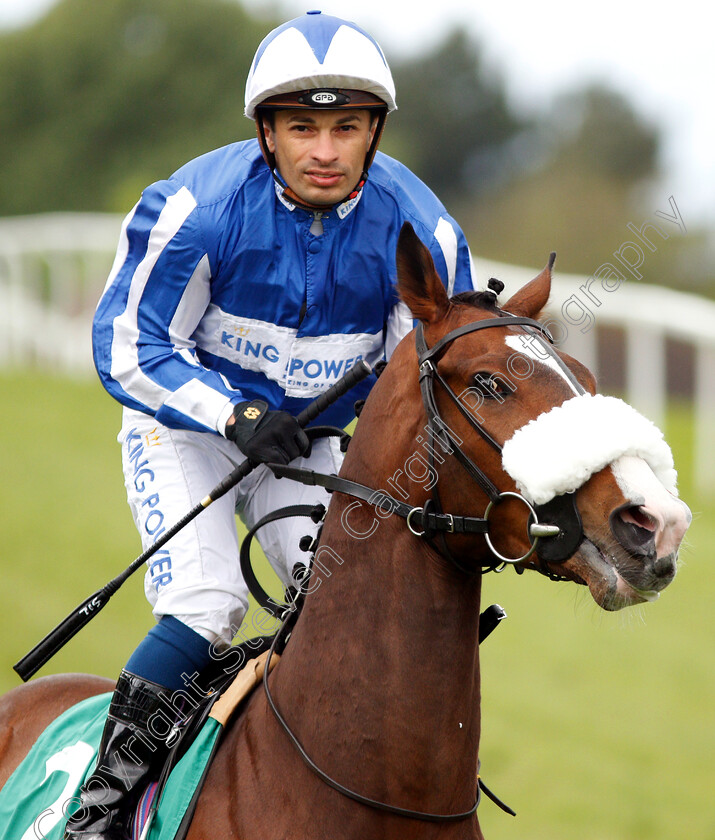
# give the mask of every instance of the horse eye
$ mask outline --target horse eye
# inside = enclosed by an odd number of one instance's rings
[[[514,390],[497,374],[486,372],[478,372],[474,377],[474,382],[477,389],[481,392],[483,396],[489,399],[496,399],[501,401]]]

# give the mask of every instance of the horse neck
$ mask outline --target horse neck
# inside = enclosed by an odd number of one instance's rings
[[[314,569],[310,594],[278,673],[276,685],[286,702],[310,700],[312,722],[302,719],[301,728],[314,756],[334,754],[337,744],[348,759],[345,776],[376,797],[382,796],[421,810],[428,806],[442,812],[466,810],[474,799],[479,735],[479,687],[478,630],[480,577],[465,577],[424,542],[411,534],[397,515],[381,521],[368,537],[359,539],[376,522],[374,509],[364,502],[359,509],[349,507],[355,500],[336,492],[331,503]],[[379,488],[378,463],[385,477],[386,461],[364,457],[350,451],[342,474]]]

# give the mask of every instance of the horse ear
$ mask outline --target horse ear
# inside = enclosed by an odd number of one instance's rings
[[[502,308],[514,315],[536,318],[546,305],[548,301],[551,289],[551,270],[554,264],[556,254],[552,251],[547,265],[539,275],[516,292]]]
[[[449,301],[444,285],[435,268],[433,259],[428,249],[419,238],[409,222],[405,222],[401,229],[398,241],[396,258],[398,279],[397,286],[400,297],[410,310],[414,317],[427,324],[437,322],[443,318],[449,307]]]

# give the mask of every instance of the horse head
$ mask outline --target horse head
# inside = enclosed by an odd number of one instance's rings
[[[587,585],[595,601],[607,611],[654,599],[675,577],[678,549],[691,518],[688,508],[677,496],[671,452],[656,426],[619,399],[597,395],[595,378],[583,365],[554,347],[537,319],[549,299],[553,258],[537,277],[513,295],[501,309],[496,302],[497,291],[463,293],[449,300],[429,252],[408,224],[401,231],[397,255],[399,295],[419,323],[416,332],[401,341],[387,369],[394,373],[379,382],[367,407],[375,411],[400,411],[404,424],[411,424],[410,443],[388,462],[380,479],[397,489],[397,472],[410,505],[432,510],[470,520],[488,519],[487,534],[452,533],[424,534],[443,555],[472,570],[505,562]],[[417,401],[421,389],[423,408],[411,420],[405,407]]]

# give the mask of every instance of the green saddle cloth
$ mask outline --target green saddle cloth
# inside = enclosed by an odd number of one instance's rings
[[[25,758],[0,791],[0,834],[4,840],[62,840],[67,817],[79,806],[78,791],[94,769],[98,748],[112,694],[108,693],[89,698],[68,709],[44,731]],[[209,717],[202,730],[174,769],[161,796],[158,809],[147,840],[173,840],[202,777],[222,728],[216,720]]]

